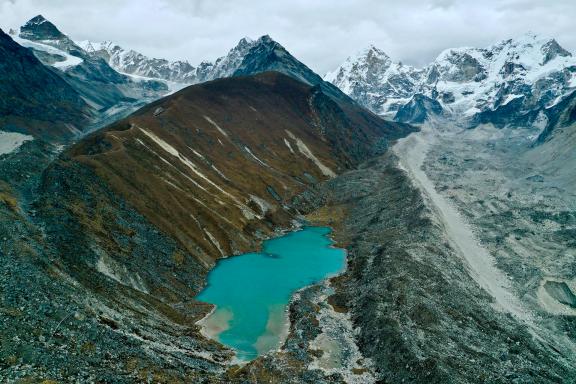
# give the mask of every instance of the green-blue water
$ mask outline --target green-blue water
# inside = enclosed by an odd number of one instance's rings
[[[299,289],[338,273],[344,268],[346,255],[344,250],[332,247],[332,242],[328,236],[330,229],[326,227],[306,227],[301,230],[281,237],[265,241],[262,253],[250,253],[221,260],[208,276],[208,286],[199,294],[198,299],[216,305],[216,310],[201,322],[205,333],[237,351],[238,359],[249,360],[278,347],[287,329],[287,305],[293,293]]]

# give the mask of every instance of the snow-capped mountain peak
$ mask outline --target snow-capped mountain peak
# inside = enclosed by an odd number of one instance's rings
[[[381,71],[383,67],[388,67],[391,62],[390,57],[383,51],[377,48],[373,45],[369,45],[355,54],[348,57],[342,65],[337,70],[327,73],[324,80],[332,82],[337,81],[339,77],[341,78],[347,74],[351,73],[359,68],[364,73],[368,72],[371,69],[376,69],[370,67],[378,67],[377,70]]]
[[[112,68],[121,73],[148,78],[154,78],[179,83],[195,83],[195,69],[191,64],[186,61],[175,61],[171,62],[165,59],[151,58],[131,49],[125,49],[118,44],[110,41],[97,42],[89,41],[81,41],[76,43],[81,47],[89,54],[104,59]]]
[[[56,26],[41,15],[38,15],[31,19],[23,25],[20,29],[20,37],[30,40],[58,40],[66,36],[56,27]]]
[[[324,79],[337,86],[344,92],[364,105],[375,111],[382,111],[397,110],[399,100],[405,101],[416,91],[414,89],[421,77],[421,71],[409,66],[404,65],[398,62],[393,62],[391,58],[382,50],[373,45],[369,45],[355,54],[347,58],[345,62],[336,70],[327,74]]]
[[[82,41],[76,43],[92,56],[97,56],[107,61],[109,65],[119,72],[131,75],[160,79],[182,84],[191,84],[232,76],[240,67],[247,54],[255,47],[266,47],[273,50],[281,46],[270,37],[266,35],[254,40],[248,37],[243,38],[225,55],[212,62],[204,61],[196,67],[192,65],[187,61],[171,61],[163,59],[151,58],[131,49],[126,49],[115,43],[107,41],[102,42]]]
[[[554,39],[542,37],[533,33],[527,33],[514,39],[503,40],[486,48],[463,47],[446,49],[428,66],[418,69],[395,63],[377,50],[369,49],[349,58],[335,71],[325,77],[360,103],[379,114],[393,116],[401,107],[415,105],[413,96],[419,94],[425,97],[428,105],[434,105],[434,111],[462,120],[467,126],[489,121],[501,125],[512,119],[509,110],[514,110],[529,122],[535,121],[539,110],[552,104],[576,84],[576,61],[570,52],[561,47]],[[415,108],[421,118],[423,106],[418,104]],[[406,119],[409,114],[404,107],[401,116]]]

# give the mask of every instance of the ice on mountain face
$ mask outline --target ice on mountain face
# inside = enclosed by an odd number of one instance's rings
[[[0,131],[0,156],[10,153],[18,149],[24,142],[28,141],[33,140],[32,136],[22,134],[14,132],[8,132]]]
[[[512,121],[514,113],[525,114],[551,104],[574,86],[576,74],[576,61],[570,52],[563,49],[555,40],[542,38],[530,32],[516,39],[505,40],[486,48],[457,48],[444,50],[433,62],[421,70],[395,63],[385,54],[373,46],[347,59],[337,70],[326,75],[325,79],[331,82],[360,103],[381,115],[391,114],[409,102],[413,95],[419,94],[438,101],[448,116],[457,119],[461,117],[469,124],[475,124],[480,119],[491,119],[500,107],[510,106],[506,112]],[[506,118],[501,113],[498,120],[505,122]]]
[[[67,69],[79,65],[84,61],[80,57],[70,55],[69,53],[50,45],[39,42],[27,40],[14,35],[13,34],[12,39],[23,47],[29,48],[44,56],[43,62],[63,71]]]
[[[443,52],[433,64],[438,74],[436,82],[422,85],[422,93],[429,95],[451,92],[455,97],[455,103],[448,108],[456,114],[476,108],[482,111],[493,111],[515,99],[525,97],[519,112],[523,113],[534,108],[540,108],[550,100],[565,92],[567,87],[565,76],[560,75],[565,68],[576,65],[572,57],[558,50],[554,40],[540,38],[532,34],[528,34],[517,39],[503,41],[486,49],[462,48]]]
[[[133,50],[127,50],[112,42],[78,41],[77,45],[93,56],[101,57],[114,69],[125,74],[158,79],[184,84],[194,84],[219,78],[231,76],[241,63],[245,55],[257,42],[249,38],[244,38],[225,56],[221,57],[214,62],[203,62],[196,67],[192,65],[187,61],[169,61],[164,59],[150,58]]]

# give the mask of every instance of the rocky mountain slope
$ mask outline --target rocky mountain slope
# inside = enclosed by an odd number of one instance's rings
[[[576,90],[555,105],[545,110],[547,118],[547,124],[544,130],[540,134],[537,139],[537,143],[541,144],[550,140],[562,129],[572,126],[576,121]]]
[[[477,275],[461,255],[469,250],[455,246],[446,230],[445,214],[434,206],[411,177],[408,167],[398,165],[398,159],[392,153],[388,153],[300,195],[297,200],[303,212],[311,212],[308,217],[318,223],[335,225],[336,239],[348,250],[348,267],[346,273],[331,282],[334,294],[327,300],[343,312],[348,312],[358,330],[358,343],[364,357],[372,359],[379,382],[441,383],[538,382],[544,383],[569,382],[575,378],[574,356],[569,348],[556,342],[573,323],[573,318],[555,319],[557,323],[565,322],[564,328],[555,328],[554,323],[544,338],[534,336],[529,325],[508,313],[511,308],[499,308],[490,291],[480,288]],[[457,178],[453,191],[457,193],[464,188],[461,184],[479,172],[472,169],[461,178],[456,172],[443,175],[446,181]],[[408,145],[398,150],[411,155],[424,156],[419,147],[410,141],[412,135],[405,139]],[[509,263],[509,270],[525,273],[532,272],[523,260]],[[445,167],[446,163],[435,157],[424,165],[430,167]],[[475,214],[489,218],[494,212],[487,213],[487,207],[479,207]],[[512,232],[514,218],[510,217],[502,226]],[[498,224],[507,218],[510,213],[491,219]],[[464,167],[460,162],[449,166],[455,171]],[[282,375],[285,370],[279,363],[276,374]],[[568,258],[564,258],[564,266],[569,265]],[[468,192],[460,195],[467,199]]]
[[[339,87],[342,91],[363,105],[376,113],[387,115],[392,115],[414,95],[418,92],[420,83],[424,74],[424,70],[418,70],[413,67],[396,63],[383,51],[371,45],[357,54],[346,59],[344,63],[334,71],[327,74],[324,79]]]
[[[201,336],[194,322],[206,314],[209,308],[193,299],[205,283],[205,276],[218,258],[258,248],[260,240],[292,225],[299,212],[290,206],[291,197],[320,181],[330,179],[386,148],[386,143],[415,129],[403,124],[389,123],[353,104],[334,99],[317,86],[311,86],[274,71],[252,76],[223,79],[192,86],[149,105],[130,116],[81,140],[48,166],[34,187],[34,176],[5,186],[0,213],[21,225],[2,227],[6,256],[22,254],[18,247],[30,247],[29,261],[10,261],[1,273],[14,273],[14,267],[45,286],[57,284],[59,295],[51,306],[34,286],[26,297],[21,295],[16,282],[2,289],[10,293],[10,307],[49,306],[41,313],[25,310],[20,322],[6,321],[1,330],[21,336],[0,348],[4,377],[15,379],[26,375],[65,380],[87,380],[86,372],[94,372],[116,382],[129,382],[152,373],[161,381],[171,378],[206,380],[230,375],[231,352]],[[20,151],[1,163],[24,160],[30,154]],[[25,342],[28,353],[23,358],[19,349]],[[242,382],[241,373],[227,381]],[[313,375],[324,381],[322,370]],[[32,153],[43,153],[50,150],[37,148]],[[50,325],[38,327],[39,322]]]
[[[544,110],[556,103],[576,86],[576,58],[552,39],[545,39],[533,34],[527,34],[518,38],[503,41],[486,48],[464,48],[448,49],[441,53],[432,64],[420,69],[394,63],[381,51],[373,47],[349,59],[340,67],[325,77],[363,105],[377,113],[406,121],[417,121],[425,109],[430,115],[446,117],[468,128],[483,123],[492,123],[500,127],[507,125],[543,124]],[[432,111],[425,104],[434,106]],[[396,115],[401,108],[403,113]],[[412,99],[416,95],[420,99]]]
[[[78,92],[52,70],[46,67],[27,49],[22,47],[13,41],[10,36],[0,30],[0,63],[1,68],[0,85],[0,131],[18,132],[47,140],[55,140],[71,138],[84,129],[92,114],[92,110],[83,100]]]
[[[546,110],[547,117],[548,122],[544,130],[542,130],[532,148],[526,156],[535,164],[546,171],[548,179],[554,180],[556,187],[569,190],[576,184],[576,152],[574,149],[576,146],[576,92],[573,92],[555,106]]]
[[[87,138],[71,149],[68,154],[75,162],[89,166],[129,203],[136,208],[155,225],[179,241],[187,251],[208,266],[215,258],[252,249],[258,236],[267,235],[274,226],[287,226],[292,213],[285,211],[284,204],[290,196],[317,181],[332,177],[378,151],[375,144],[404,135],[412,129],[407,126],[385,122],[358,109],[341,107],[318,88],[302,84],[285,75],[271,72],[254,77],[220,80],[188,88],[160,101],[150,104],[133,115]]]
[[[255,41],[244,39],[222,59],[189,70],[108,47],[75,43],[43,18],[35,18],[21,29],[19,40],[35,52],[1,38],[0,53],[11,62],[4,112],[45,100],[38,114],[57,128],[64,117],[84,116],[85,103],[68,105],[68,96],[84,97],[95,110],[124,109],[122,102],[134,106],[134,78],[151,75],[166,81],[203,81],[154,102],[85,137],[63,151],[43,141],[0,133],[0,324],[0,381],[49,382],[348,383],[352,382],[557,383],[574,381],[574,270],[574,168],[574,95],[534,108],[517,97],[492,111],[490,98],[462,121],[451,116],[482,95],[493,97],[491,65],[499,61],[486,51],[469,49],[446,53],[430,73],[397,64],[372,47],[359,67],[351,60],[344,73],[354,72],[355,81],[344,88],[357,102],[316,74],[267,35]],[[210,311],[210,306],[195,299],[217,259],[259,248],[262,240],[297,227],[304,217],[312,223],[332,226],[338,245],[347,248],[347,269],[343,274],[297,292],[289,305],[290,330],[280,349],[240,366],[231,350],[204,336],[196,323]],[[533,43],[505,43],[493,53],[527,65],[510,69],[510,92],[528,92],[541,102],[549,96],[521,86],[531,76],[526,59],[508,54]],[[553,44],[547,45],[540,69],[547,73],[532,83],[553,76],[552,92],[564,92],[565,79],[549,68],[572,58]],[[437,118],[467,126],[485,121],[508,125],[537,121],[547,126],[534,144],[527,134],[541,133],[537,126],[523,130],[482,126],[470,131],[442,124],[429,128],[426,124]],[[422,134],[394,143],[417,129],[404,123],[389,123],[359,105],[393,109],[399,119],[424,123]],[[55,97],[40,92],[47,80],[58,90]],[[24,95],[17,92],[23,86],[41,90]],[[368,91],[355,87],[362,82],[372,83]],[[473,88],[475,96],[454,90]],[[475,59],[489,76],[483,77]],[[134,71],[127,83],[125,71]]]

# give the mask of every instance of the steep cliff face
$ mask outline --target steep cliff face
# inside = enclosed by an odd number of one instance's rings
[[[90,109],[75,90],[50,69],[46,67],[27,49],[22,47],[16,43],[6,34],[0,30],[0,84],[0,131],[14,131],[53,141],[61,140],[73,137],[83,129],[91,113]]]
[[[545,110],[547,118],[547,124],[532,145],[532,147],[525,156],[534,164],[542,168],[545,173],[547,178],[554,181],[558,187],[568,190],[573,190],[576,182],[576,94],[575,91],[553,107]]]
[[[444,112],[440,103],[436,100],[418,93],[412,97],[408,103],[400,107],[397,112],[395,118],[397,121],[406,122],[410,122],[416,124],[421,124],[435,117],[441,117]]]
[[[545,110],[547,118],[547,124],[545,128],[537,138],[537,143],[541,144],[550,140],[558,132],[563,129],[571,126],[576,123],[576,91],[569,95],[560,102],[552,107]]]

